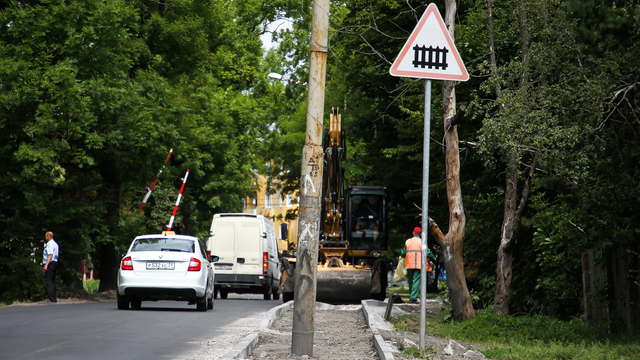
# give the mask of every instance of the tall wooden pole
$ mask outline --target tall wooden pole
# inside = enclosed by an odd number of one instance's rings
[[[323,115],[325,91],[326,65],[328,42],[329,0],[314,0],[311,40],[311,46],[308,105],[306,127],[306,138],[302,156],[302,167],[299,212],[299,226],[296,270],[295,275],[294,306],[291,354],[313,356],[314,323],[317,281],[317,272],[322,185],[323,160],[324,156],[322,145]]]

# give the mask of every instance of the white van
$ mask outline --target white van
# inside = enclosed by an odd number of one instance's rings
[[[208,249],[219,257],[219,261],[215,265],[215,297],[219,292],[221,299],[226,299],[229,292],[240,293],[259,293],[264,294],[264,300],[279,299],[280,293],[280,277],[277,241],[274,226],[271,220],[261,215],[238,213],[224,213],[214,215],[207,244]]]

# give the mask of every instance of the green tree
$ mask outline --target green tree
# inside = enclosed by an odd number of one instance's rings
[[[170,149],[174,149],[175,154],[163,175],[160,202],[172,201],[171,192],[188,167],[191,173],[176,228],[183,232],[205,236],[214,211],[239,211],[241,196],[248,192],[251,178],[249,170],[259,163],[263,139],[271,132],[263,107],[267,100],[253,96],[252,89],[259,85],[262,49],[259,36],[269,22],[282,15],[291,4],[288,0],[270,3],[259,1],[226,4],[215,1],[169,1],[160,3],[93,0],[77,3],[54,0],[5,3],[0,10],[0,88],[1,158],[6,170],[0,181],[3,192],[0,208],[3,265],[0,282],[12,284],[34,270],[20,261],[22,254],[34,252],[44,231],[53,230],[61,246],[62,278],[72,291],[83,292],[78,275],[81,260],[90,256],[100,272],[102,290],[113,288],[119,259],[135,234],[157,230],[160,213],[155,224],[148,224],[143,219],[156,210],[155,197],[140,217],[134,214],[144,194],[143,187],[153,179]],[[35,296],[39,288],[35,285],[6,295],[8,300]]]

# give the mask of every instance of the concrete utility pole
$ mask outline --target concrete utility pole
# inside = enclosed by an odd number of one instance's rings
[[[293,322],[291,354],[313,356],[314,324],[317,282],[316,278],[317,272],[322,185],[322,178],[324,154],[322,149],[323,115],[325,91],[326,63],[328,44],[329,0],[314,0],[311,40],[311,46],[308,105],[306,125],[306,139],[303,151],[299,211],[299,223],[298,244],[296,260]]]

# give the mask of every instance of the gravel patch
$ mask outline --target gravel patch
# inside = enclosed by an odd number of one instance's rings
[[[365,321],[360,305],[345,305],[335,306],[318,303],[315,314],[315,328],[313,356],[297,355],[291,354],[292,323],[292,310],[286,312],[280,319],[276,320],[270,329],[265,329],[260,332],[260,339],[252,354],[247,358],[252,360],[283,359],[353,360],[379,359],[373,344],[372,334]]]

